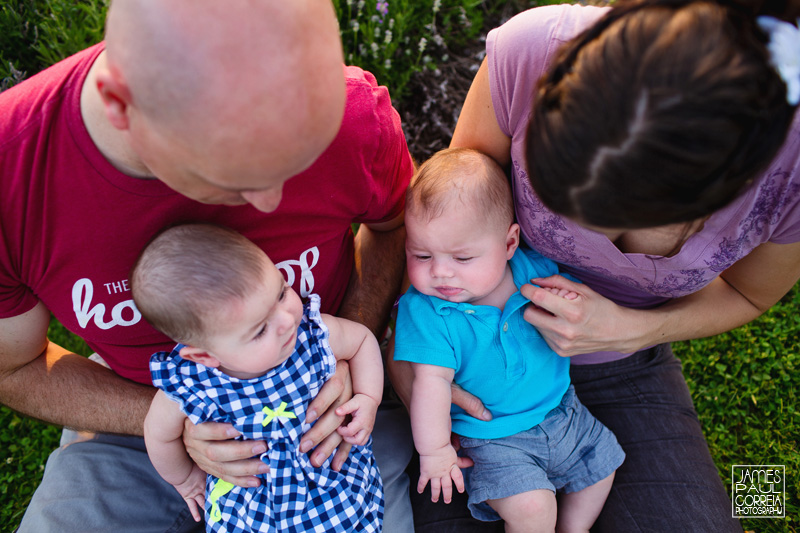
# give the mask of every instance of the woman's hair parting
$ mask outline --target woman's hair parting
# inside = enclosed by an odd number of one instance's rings
[[[466,208],[472,208],[478,213],[489,217],[499,225],[510,226],[514,220],[514,209],[512,195],[508,179],[499,165],[490,157],[476,150],[465,148],[448,148],[438,152],[422,164],[417,171],[407,192],[406,199],[406,211],[424,214],[429,220],[439,217],[452,200],[457,200]]]
[[[599,22],[562,47],[537,89],[527,140],[527,155],[530,183],[545,205],[560,214],[594,226],[632,229],[692,221],[722,208],[736,198],[773,159],[782,144],[793,119],[795,107],[787,102],[787,86],[771,62],[767,35],[756,22],[756,15],[798,16],[798,0],[776,2],[661,0],[622,2],[610,10]]]
[[[186,224],[167,228],[156,235],[144,249],[132,269],[130,280],[133,297],[137,307],[145,319],[158,330],[178,342],[196,344],[204,339],[211,317],[216,316],[227,303],[244,298],[253,291],[253,285],[261,281],[267,258],[257,246],[240,234],[228,228],[207,224]]]

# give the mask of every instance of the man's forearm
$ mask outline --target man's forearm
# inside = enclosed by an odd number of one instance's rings
[[[405,237],[405,227],[401,226],[391,231],[377,232],[362,224],[356,236],[355,243],[355,265],[348,289],[338,315],[362,323],[370,329],[378,339],[382,338],[394,302],[400,289],[405,263],[404,241]]]
[[[69,352],[51,342],[43,354],[29,363],[4,376],[0,383],[0,403],[23,414],[51,423],[81,430],[138,435],[142,435],[144,420],[156,389],[135,383],[118,376],[108,369],[83,357]]]

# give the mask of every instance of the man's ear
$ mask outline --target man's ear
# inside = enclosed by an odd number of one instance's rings
[[[209,367],[215,368],[220,366],[219,360],[202,349],[190,346],[184,346],[179,352],[180,356],[185,359]]]
[[[108,121],[116,128],[120,130],[127,130],[129,127],[128,109],[131,103],[131,95],[130,90],[127,84],[119,74],[107,69],[101,69],[96,76],[96,86],[102,100]]]
[[[518,223],[513,223],[510,227],[507,234],[507,239],[506,243],[507,247],[507,260],[510,260],[519,246],[520,242],[520,227]]]

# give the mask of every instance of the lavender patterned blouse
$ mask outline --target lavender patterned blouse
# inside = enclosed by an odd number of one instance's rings
[[[525,138],[535,85],[560,46],[599,18],[607,8],[575,5],[557,5],[535,8],[521,13],[490,33],[487,38],[487,53],[491,96],[499,126],[511,139],[512,177],[517,215],[525,241],[543,255],[559,263],[563,270],[575,276],[602,295],[623,306],[638,308],[650,308],[701,289],[727,268],[763,242],[785,244],[800,241],[800,113],[796,117],[786,141],[771,165],[746,193],[708,219],[701,230],[689,238],[677,254],[667,257],[637,253],[623,253],[604,235],[584,228],[549,211],[540,201],[529,184],[525,159]],[[572,357],[572,364],[598,363],[622,358],[628,355],[615,352],[600,352]]]

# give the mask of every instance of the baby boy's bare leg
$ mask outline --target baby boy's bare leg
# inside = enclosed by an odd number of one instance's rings
[[[556,499],[554,493],[549,490],[543,489],[526,492],[501,499],[490,500],[486,502],[505,520],[505,533],[550,533],[554,531],[557,515]]]
[[[600,513],[611,489],[614,477],[614,472],[610,476],[578,492],[560,495],[558,501],[558,519],[556,529],[558,533],[565,533],[588,532]]]

